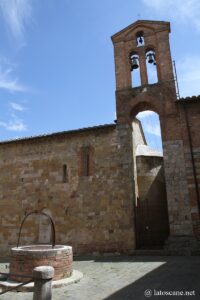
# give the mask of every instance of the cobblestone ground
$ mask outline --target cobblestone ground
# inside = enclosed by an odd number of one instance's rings
[[[149,299],[200,299],[200,257],[148,257],[138,256],[136,257],[129,257],[85,258],[77,258],[74,263],[74,269],[80,270],[84,274],[84,278],[78,283],[66,287],[53,290],[53,300],[104,300],[127,300],[132,299],[136,300]],[[33,293],[9,293],[0,296],[0,300],[32,300]],[[178,294],[173,296],[169,295],[157,295],[161,292],[168,292]],[[1,263],[0,267],[1,271],[5,265]],[[144,294],[146,290],[146,297]],[[187,293],[184,295],[180,294]]]

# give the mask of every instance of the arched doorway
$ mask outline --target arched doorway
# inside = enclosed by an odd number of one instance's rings
[[[148,110],[145,111],[143,106],[142,112],[136,113],[132,120],[133,136],[134,163],[135,196],[135,217],[136,239],[136,247],[140,249],[149,249],[162,248],[169,235],[169,225],[168,216],[167,199],[164,169],[164,165],[162,145],[162,141],[159,118],[158,114],[152,111]]]

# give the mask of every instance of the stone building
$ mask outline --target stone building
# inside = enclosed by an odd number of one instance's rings
[[[199,134],[200,100],[197,96],[178,100],[170,51],[169,40],[170,24],[166,22],[140,20],[112,36],[115,60],[117,122],[112,124],[28,138],[0,143],[0,220],[1,224],[0,237],[0,256],[6,256],[10,247],[16,245],[20,222],[25,215],[32,210],[42,210],[52,215],[55,222],[57,235],[56,240],[57,244],[72,244],[75,253],[133,253],[136,248],[159,248],[164,247],[169,250],[194,251],[198,248],[198,241],[200,234],[199,213],[200,209],[199,188],[200,166],[200,141]],[[135,117],[137,113],[146,110],[152,110],[160,115],[164,157],[148,148],[139,122]],[[37,219],[33,217],[27,220],[22,235],[22,243],[49,243],[51,238],[50,227],[43,218]],[[148,83],[147,62],[154,65],[159,80],[153,84]],[[141,84],[136,87],[132,84],[131,75],[137,68],[140,72]]]

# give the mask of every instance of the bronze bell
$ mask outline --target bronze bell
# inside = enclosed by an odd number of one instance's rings
[[[132,57],[131,60],[131,71],[135,70],[133,69],[138,69],[139,67],[139,66],[138,62],[137,57]]]
[[[155,58],[154,54],[151,53],[147,55],[148,59],[148,63],[153,64],[151,63],[155,63]]]

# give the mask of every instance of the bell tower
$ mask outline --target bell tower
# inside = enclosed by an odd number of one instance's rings
[[[131,25],[112,36],[112,40],[114,45],[115,64],[116,86],[117,118],[118,123],[126,123],[131,121],[134,112],[132,110],[137,104],[138,100],[150,105],[146,109],[150,108],[162,115],[165,104],[163,102],[163,93],[166,94],[166,90],[172,101],[176,100],[176,92],[173,71],[170,49],[169,43],[170,23],[168,22],[156,21],[147,21],[139,20]],[[156,74],[157,80],[154,84],[150,83],[150,75],[147,71],[149,63]],[[139,68],[140,80],[141,84],[136,87],[131,75]],[[156,92],[156,99],[150,99]],[[132,100],[133,96],[136,100]],[[168,104],[170,99],[167,100]]]
[[[166,185],[170,235],[168,241],[169,249],[175,243],[177,248],[182,246],[184,241],[188,245],[192,244],[197,231],[195,222],[196,215],[192,211],[196,212],[197,208],[195,200],[190,195],[190,186],[186,171],[186,157],[191,155],[188,144],[188,137],[184,136],[187,131],[182,107],[177,98],[176,87],[174,76],[169,42],[170,22],[139,20],[112,36],[112,40],[114,48],[116,86],[116,100],[117,122],[118,128],[132,124],[134,118],[140,111],[150,110],[159,114],[162,138],[165,181]],[[151,77],[151,72],[147,72],[150,64],[151,70],[156,73],[156,79],[152,84]],[[134,72],[138,72],[140,81],[138,85],[134,80]],[[195,208],[191,207],[191,203],[195,203]]]

